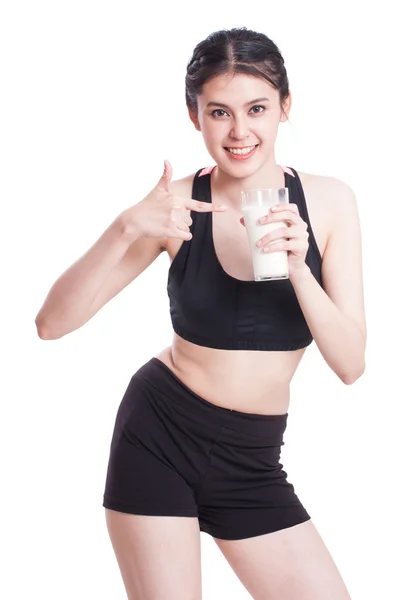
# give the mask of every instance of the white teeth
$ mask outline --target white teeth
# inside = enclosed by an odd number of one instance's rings
[[[228,148],[229,152],[239,155],[244,155],[249,153],[254,150],[254,148],[257,146],[251,146],[253,147],[242,148],[244,149],[232,148]]]

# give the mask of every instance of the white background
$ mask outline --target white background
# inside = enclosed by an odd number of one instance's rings
[[[1,233],[2,285],[1,306],[2,354],[0,439],[1,447],[1,597],[6,599],[117,600],[126,597],[106,529],[102,501],[110,441],[117,407],[134,371],[170,343],[172,334],[166,288],[169,261],[166,253],[81,329],[57,341],[41,341],[33,321],[54,280],[89,248],[121,211],[140,200],[158,181],[167,157],[177,179],[213,162],[188,118],[184,100],[185,67],[197,42],[216,29],[244,26],[262,31],[275,40],[285,59],[294,101],[289,124],[281,124],[276,149],[277,162],[307,172],[338,177],[356,192],[363,236],[364,277],[368,332],[366,372],[354,385],[345,386],[326,364],[313,342],[292,381],[290,417],[282,456],[288,475],[331,552],[355,600],[399,599],[397,540],[399,536],[398,436],[399,402],[398,372],[399,342],[398,274],[399,270],[398,106],[398,35],[393,1],[372,4],[252,1],[247,3],[146,3],[139,7],[128,1],[3,2],[0,15],[1,97]],[[203,600],[250,598],[209,535],[202,534]]]

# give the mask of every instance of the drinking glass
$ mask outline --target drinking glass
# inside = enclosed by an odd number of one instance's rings
[[[268,214],[272,206],[289,203],[289,189],[285,187],[283,188],[272,188],[248,190],[241,191],[242,206],[241,207],[250,246],[253,264],[254,276],[254,281],[265,281],[285,279],[289,278],[288,267],[288,252],[283,250],[268,252],[263,252],[262,248],[256,246],[256,242],[262,237],[271,231],[287,225],[285,221],[280,221],[263,224],[258,223],[258,219]],[[272,244],[282,242],[282,239],[272,241]]]

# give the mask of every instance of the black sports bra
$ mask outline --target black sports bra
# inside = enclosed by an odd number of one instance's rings
[[[212,212],[202,213],[192,211],[191,240],[183,242],[169,269],[167,289],[170,302],[170,314],[174,331],[183,338],[197,345],[226,350],[257,350],[286,351],[300,349],[312,343],[313,339],[289,279],[266,281],[241,281],[227,274],[220,264],[215,251],[212,233]],[[305,262],[320,285],[322,259],[311,227],[303,189],[299,176],[294,169],[284,168],[285,186],[289,188],[289,202],[297,204],[301,218],[308,224],[309,246]],[[193,181],[192,198],[211,203],[211,168],[198,170]]]

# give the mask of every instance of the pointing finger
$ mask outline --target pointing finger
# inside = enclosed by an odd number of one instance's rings
[[[189,209],[193,210],[197,212],[203,212],[224,211],[228,208],[226,205],[209,203],[191,199],[185,202],[185,207]]]

